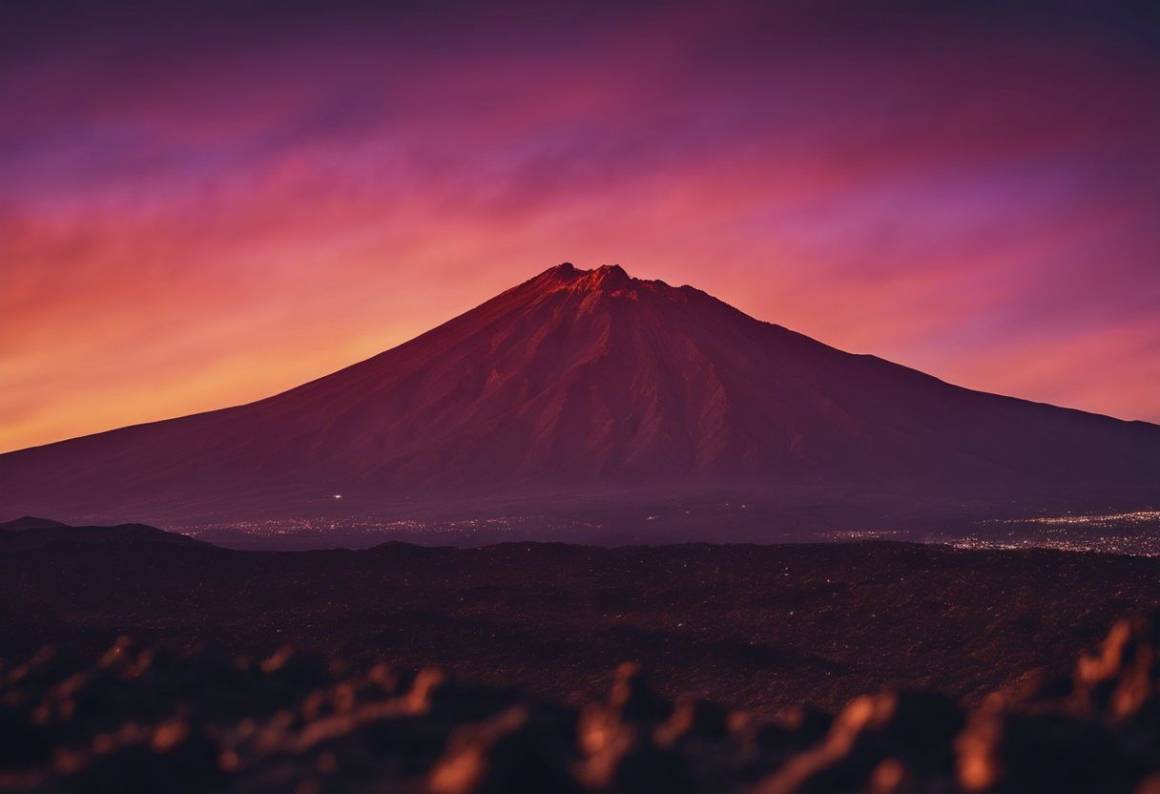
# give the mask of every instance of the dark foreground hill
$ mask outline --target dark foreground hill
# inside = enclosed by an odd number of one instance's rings
[[[525,517],[601,509],[657,513],[678,503],[693,509],[738,502],[754,508],[723,537],[720,523],[700,522],[692,540],[780,539],[797,524],[880,526],[911,517],[1016,516],[1067,508],[1131,510],[1160,501],[1160,427],[967,390],[872,356],[847,354],[782,327],[754,319],[699,290],[632,278],[616,265],[585,272],[566,264],[549,270],[416,339],[326,377],[255,403],[0,455],[0,513],[47,513],[72,521],[134,521],[188,527],[260,521],[426,520],[434,516],[478,518],[483,511]],[[534,538],[553,539],[544,527]]]
[[[131,524],[77,527],[43,519],[13,521],[0,542],[0,549],[5,553],[16,553],[38,550],[50,557],[58,549],[65,553],[84,553],[83,548],[90,547],[95,555],[102,556],[119,550],[131,558],[138,556],[143,544],[157,544],[211,547],[209,544],[181,534],[168,532],[147,525]]]

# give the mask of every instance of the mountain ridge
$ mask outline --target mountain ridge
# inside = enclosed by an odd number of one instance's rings
[[[0,507],[17,514],[43,512],[69,516],[131,518],[159,523],[275,514],[284,509],[333,513],[332,496],[347,495],[368,511],[499,495],[531,503],[547,494],[733,488],[758,495],[803,488],[928,495],[947,500],[1010,498],[1068,490],[1096,502],[1147,503],[1160,470],[1160,427],[962,388],[875,356],[843,352],[782,326],[758,320],[698,289],[633,278],[617,264],[585,271],[565,262],[402,344],[330,374],[255,402],[121,429],[0,455]]]
[[[657,285],[674,290],[686,291],[704,296],[726,308],[760,324],[786,332],[847,355],[879,362],[956,389],[1033,406],[1045,407],[1060,411],[1160,430],[1160,424],[1140,419],[1126,419],[1094,411],[1066,406],[1039,400],[977,389],[952,382],[911,366],[893,361],[871,353],[857,353],[844,350],[777,323],[750,316],[710,294],[691,285],[672,286],[660,279],[643,279],[631,276],[619,265],[604,265],[588,270],[578,268],[570,262],[564,262],[440,324],[429,330],[384,351],[346,365],[334,371],[281,391],[241,403],[218,407],[179,416],[139,422],[1,452],[0,457],[75,442],[81,440],[135,429],[155,426],[174,421],[223,412],[256,405],[299,390],[356,366],[362,365],[416,342],[501,297],[524,287],[557,271],[571,271],[578,274],[594,274],[606,270],[617,270],[632,282]],[[584,289],[586,285],[564,283],[555,290]]]

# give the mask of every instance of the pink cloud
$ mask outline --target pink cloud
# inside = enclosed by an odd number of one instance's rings
[[[237,33],[208,48],[218,29],[208,22],[184,38],[172,30],[133,50],[112,33],[39,48],[0,77],[18,112],[0,123],[0,263],[5,287],[0,292],[0,448],[13,448],[113,426],[257,398],[394,345],[558,261],[619,262],[636,274],[700,286],[751,313],[848,349],[875,352],[967,385],[1160,421],[1160,407],[1142,383],[1160,336],[1157,233],[1160,121],[1148,110],[1160,79],[1146,55],[1075,29],[984,35],[951,19],[909,32],[813,20],[742,5],[708,15],[692,7],[669,17],[639,11],[618,24],[601,17],[566,31],[556,19],[528,22],[527,35],[432,28],[423,20],[403,19],[407,38],[375,25],[277,29],[256,46]]]

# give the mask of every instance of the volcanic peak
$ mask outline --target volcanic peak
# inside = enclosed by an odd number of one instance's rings
[[[1115,506],[1129,512],[1155,504],[1160,468],[1160,429],[964,390],[879,359],[844,353],[786,329],[756,320],[701,291],[631,277],[617,265],[582,271],[567,263],[550,269],[413,340],[303,386],[247,405],[0,455],[0,514],[56,514],[73,521],[123,521],[126,515],[164,524],[200,522],[210,516],[280,516],[290,509],[331,516],[307,494],[362,493],[367,511],[400,516],[455,509],[476,516],[478,494],[527,505],[530,514],[546,504],[582,507],[617,489],[621,505],[642,504],[671,492],[709,503],[722,487],[769,505],[778,515],[803,516],[816,499],[841,520],[859,521],[871,498],[880,515],[960,514],[963,503],[993,513]]]
[[[632,277],[618,264],[605,265],[589,270],[579,269],[569,262],[565,262],[544,272],[539,278],[548,284],[551,291],[566,289],[577,292],[592,293],[610,293],[642,287],[648,285],[660,285],[662,282],[654,282]]]

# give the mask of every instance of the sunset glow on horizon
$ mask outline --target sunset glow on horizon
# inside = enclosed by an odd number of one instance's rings
[[[752,315],[849,351],[872,353],[968,387],[1160,423],[1160,60],[1154,12],[1123,8],[1047,14],[1047,5],[948,4],[936,14],[913,4],[823,3],[808,13],[753,4],[651,8],[478,11],[466,4],[412,4],[404,10],[341,2],[326,16],[301,3],[209,5],[113,3],[100,11],[79,3],[6,7],[0,33],[0,352],[0,451],[255,400],[320,376],[405,341],[564,260],[586,268],[616,262],[634,276],[696,286]]]

